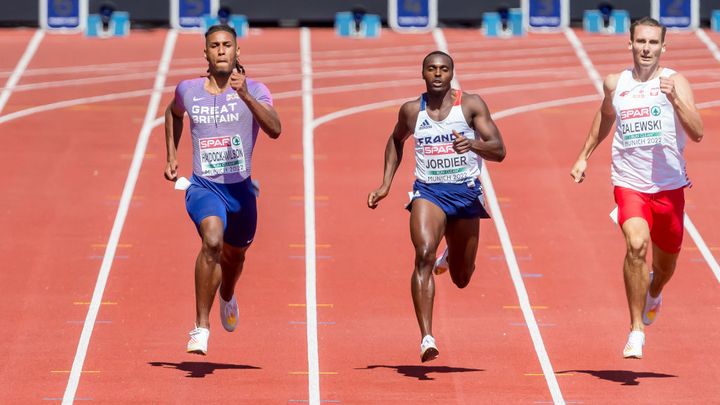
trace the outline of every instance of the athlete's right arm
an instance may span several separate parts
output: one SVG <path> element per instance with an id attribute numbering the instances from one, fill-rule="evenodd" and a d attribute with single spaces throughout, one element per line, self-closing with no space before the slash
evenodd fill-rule
<path id="1" fill-rule="evenodd" d="M 587 167 L 587 161 L 593 152 L 597 147 L 607 136 L 612 128 L 616 118 L 616 113 L 612 103 L 613 95 L 618 82 L 619 74 L 610 74 L 605 80 L 603 84 L 604 97 L 600 108 L 595 115 L 589 132 L 582 149 L 576 161 L 571 170 L 570 175 L 576 183 L 582 182 L 585 177 L 585 171 Z"/>
<path id="2" fill-rule="evenodd" d="M 178 166 L 176 153 L 183 130 L 183 118 L 184 112 L 177 108 L 175 98 L 173 98 L 167 107 L 165 113 L 165 134 L 167 157 L 167 162 L 164 175 L 167 180 L 173 181 L 177 181 L 177 170 Z"/>
<path id="3" fill-rule="evenodd" d="M 367 203 L 369 208 L 373 209 L 377 207 L 378 203 L 388 195 L 393 179 L 399 165 L 402 160 L 404 143 L 414 130 L 413 124 L 416 119 L 419 112 L 419 103 L 410 101 L 404 104 L 400 109 L 397 122 L 394 129 L 387 142 L 385 150 L 384 169 L 383 183 L 379 188 L 369 193 Z"/>

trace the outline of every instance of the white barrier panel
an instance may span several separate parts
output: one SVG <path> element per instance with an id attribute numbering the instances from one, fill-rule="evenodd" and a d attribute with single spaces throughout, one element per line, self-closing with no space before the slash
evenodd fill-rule
<path id="1" fill-rule="evenodd" d="M 71 33 L 84 31 L 88 14 L 88 0 L 39 0 L 39 25 L 45 30 L 55 32 Z"/>
<path id="2" fill-rule="evenodd" d="M 173 28 L 181 30 L 201 30 L 203 26 L 204 15 L 217 15 L 219 4 L 219 0 L 170 0 L 170 21 Z"/>
<path id="3" fill-rule="evenodd" d="M 651 16 L 669 29 L 676 29 L 683 30 L 696 29 L 699 25 L 699 0 L 651 0 Z"/>
<path id="4" fill-rule="evenodd" d="M 558 31 L 563 29 L 569 25 L 569 0 L 522 0 L 521 5 L 523 12 L 526 29 L 530 31 Z"/>
<path id="5" fill-rule="evenodd" d="M 437 25 L 437 0 L 388 0 L 388 25 L 394 30 L 400 32 L 425 32 L 433 30 Z"/>

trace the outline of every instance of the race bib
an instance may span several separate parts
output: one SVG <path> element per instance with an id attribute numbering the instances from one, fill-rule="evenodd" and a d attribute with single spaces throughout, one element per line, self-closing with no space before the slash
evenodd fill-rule
<path id="1" fill-rule="evenodd" d="M 427 181 L 431 183 L 454 183 L 462 181 L 467 178 L 468 160 L 468 154 L 459 155 L 454 151 L 451 143 L 446 144 L 433 144 L 423 146 L 423 152 L 425 159 Z"/>
<path id="2" fill-rule="evenodd" d="M 620 115 L 621 121 L 619 125 L 619 129 L 621 133 L 623 148 L 628 149 L 637 147 L 657 145 L 662 143 L 662 111 L 660 106 L 655 105 L 650 107 L 633 108 L 620 111 Z"/>
<path id="3" fill-rule="evenodd" d="M 241 172 L 246 170 L 246 164 L 241 137 L 237 135 L 205 138 L 199 140 L 199 150 L 200 154 L 202 175 L 207 176 L 221 175 Z"/>

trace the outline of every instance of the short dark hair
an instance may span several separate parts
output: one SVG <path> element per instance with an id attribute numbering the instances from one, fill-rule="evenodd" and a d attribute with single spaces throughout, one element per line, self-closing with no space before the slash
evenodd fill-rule
<path id="1" fill-rule="evenodd" d="M 661 27 L 661 42 L 664 42 L 666 32 L 667 28 L 658 21 L 653 18 L 645 16 L 633 22 L 630 27 L 630 37 L 631 41 L 634 40 L 634 31 L 637 26 L 642 25 L 654 27 Z"/>
<path id="2" fill-rule="evenodd" d="M 451 70 L 454 70 L 454 61 L 450 55 L 442 51 L 437 50 L 427 54 L 423 60 L 422 66 L 424 68 L 429 59 L 434 56 L 439 55 L 447 58 L 450 62 L 450 66 Z"/>
<path id="3" fill-rule="evenodd" d="M 237 34 L 234 28 L 226 24 L 217 24 L 212 26 L 206 31 L 204 35 L 206 40 L 212 34 L 219 31 L 224 31 L 230 33 L 235 41 L 237 37 Z"/>

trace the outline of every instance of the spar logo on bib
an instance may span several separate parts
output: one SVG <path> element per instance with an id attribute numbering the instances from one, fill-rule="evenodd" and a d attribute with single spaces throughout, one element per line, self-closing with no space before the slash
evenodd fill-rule
<path id="1" fill-rule="evenodd" d="M 237 147 L 242 145 L 242 142 L 239 135 L 235 135 L 232 137 L 232 141 L 231 141 L 233 146 Z"/>
<path id="2" fill-rule="evenodd" d="M 230 137 L 216 137 L 214 138 L 210 138 L 200 139 L 199 144 L 201 149 L 212 148 L 226 147 L 230 146 Z"/>
<path id="3" fill-rule="evenodd" d="M 636 108 L 621 110 L 620 115 L 621 120 L 638 119 L 642 118 L 655 117 L 659 116 L 661 113 L 661 108 L 658 106 L 653 106 L 651 107 L 644 107 Z"/>

